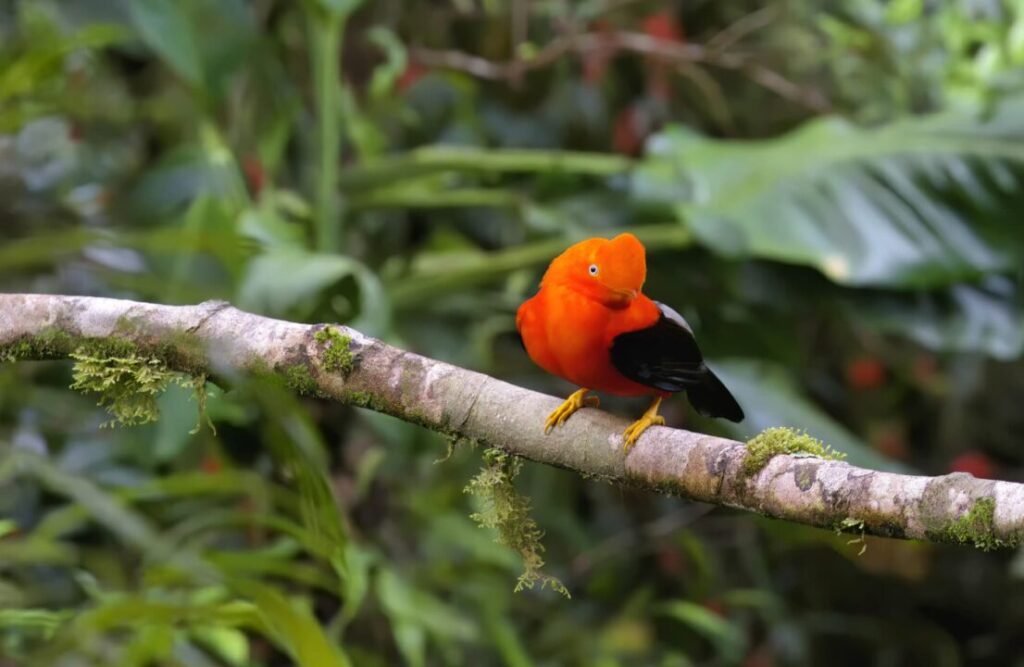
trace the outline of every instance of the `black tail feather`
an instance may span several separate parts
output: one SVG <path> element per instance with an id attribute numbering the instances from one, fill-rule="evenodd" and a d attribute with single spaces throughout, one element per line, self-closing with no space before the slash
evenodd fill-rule
<path id="1" fill-rule="evenodd" d="M 691 404 L 701 415 L 714 418 L 723 418 L 735 422 L 741 422 L 744 418 L 744 412 L 736 400 L 725 386 L 712 371 L 707 370 L 699 385 L 687 387 L 687 395 Z"/>

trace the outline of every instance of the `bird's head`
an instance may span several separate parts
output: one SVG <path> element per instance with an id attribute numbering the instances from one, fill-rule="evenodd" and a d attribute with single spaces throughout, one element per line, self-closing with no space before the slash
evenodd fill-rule
<path id="1" fill-rule="evenodd" d="M 639 295 L 646 276 L 645 248 L 633 234 L 623 233 L 612 239 L 595 238 L 586 240 L 573 245 L 553 260 L 542 281 L 542 285 L 563 285 L 609 307 L 616 308 L 626 307 Z"/>

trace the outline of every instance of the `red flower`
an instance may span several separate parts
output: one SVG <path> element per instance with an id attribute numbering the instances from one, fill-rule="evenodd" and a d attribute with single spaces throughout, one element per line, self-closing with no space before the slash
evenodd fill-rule
<path id="1" fill-rule="evenodd" d="M 216 455 L 209 454 L 204 456 L 200 464 L 200 469 L 205 473 L 211 475 L 215 475 L 221 472 L 223 468 L 223 463 Z"/>
<path id="2" fill-rule="evenodd" d="M 405 69 L 396 82 L 396 87 L 399 92 L 405 92 L 421 79 L 429 73 L 428 68 L 414 61 L 409 61 Z"/>
<path id="3" fill-rule="evenodd" d="M 664 546 L 657 551 L 656 556 L 659 570 L 666 575 L 673 577 L 679 577 L 685 574 L 686 570 L 686 563 L 683 554 L 679 549 L 672 546 Z"/>
<path id="4" fill-rule="evenodd" d="M 957 456 L 950 464 L 949 472 L 965 472 L 979 478 L 992 479 L 996 478 L 996 467 L 994 463 L 985 453 L 975 450 L 970 450 Z"/>
<path id="5" fill-rule="evenodd" d="M 673 83 L 670 70 L 663 58 L 653 55 L 645 57 L 646 77 L 646 87 L 648 95 L 654 99 L 666 102 L 671 99 L 673 92 Z M 662 11 L 647 16 L 643 22 L 643 32 L 650 37 L 657 40 L 675 44 L 682 43 L 684 39 L 683 34 L 676 19 L 670 12 Z"/>
<path id="6" fill-rule="evenodd" d="M 678 23 L 673 15 L 667 11 L 661 11 L 649 15 L 643 20 L 642 29 L 644 33 L 653 38 L 677 43 L 683 41 L 683 33 Z"/>
<path id="7" fill-rule="evenodd" d="M 263 164 L 259 157 L 252 155 L 248 155 L 243 158 L 241 166 L 251 193 L 256 197 L 260 194 L 266 183 L 266 173 Z"/>
<path id="8" fill-rule="evenodd" d="M 897 425 L 893 426 L 891 425 L 880 428 L 872 437 L 872 443 L 875 449 L 889 458 L 897 460 L 905 460 L 909 459 L 910 455 L 903 429 Z"/>
<path id="9" fill-rule="evenodd" d="M 702 606 L 709 611 L 721 617 L 725 617 L 727 612 L 727 608 L 724 602 L 718 599 L 711 599 L 705 601 Z"/>
<path id="10" fill-rule="evenodd" d="M 871 357 L 862 357 L 848 362 L 846 369 L 846 379 L 849 386 L 857 390 L 872 390 L 884 385 L 887 375 L 886 368 L 878 359 Z"/>
<path id="11" fill-rule="evenodd" d="M 933 355 L 927 354 L 919 354 L 914 360 L 912 368 L 912 375 L 917 382 L 922 385 L 931 385 L 935 380 L 939 371 L 937 360 Z"/>
<path id="12" fill-rule="evenodd" d="M 600 35 L 602 42 L 601 46 L 584 52 L 581 56 L 583 80 L 589 85 L 597 85 L 603 81 L 612 61 L 617 53 L 617 47 L 613 45 L 611 38 L 613 31 L 612 25 L 606 20 L 600 19 L 593 22 L 591 26 L 592 33 Z"/>
<path id="13" fill-rule="evenodd" d="M 648 132 L 646 120 L 642 111 L 635 105 L 631 105 L 620 112 L 615 118 L 612 141 L 613 150 L 621 154 L 631 156 L 637 156 L 641 154 Z"/>

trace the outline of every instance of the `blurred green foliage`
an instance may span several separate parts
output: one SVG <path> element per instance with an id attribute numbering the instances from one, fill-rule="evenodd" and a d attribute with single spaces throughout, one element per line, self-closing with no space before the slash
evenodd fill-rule
<path id="1" fill-rule="evenodd" d="M 515 341 L 513 317 L 548 259 L 576 239 L 631 229 L 650 249 L 648 292 L 682 310 L 749 415 L 735 437 L 782 424 L 808 430 L 860 465 L 1020 480 L 1024 333 L 1021 291 L 1024 194 L 1024 6 L 1018 0 L 897 0 L 718 2 L 459 0 L 0 0 L 0 271 L 4 290 L 106 295 L 175 304 L 218 297 L 275 317 L 348 323 L 398 345 L 555 394 L 567 387 L 533 369 Z M 89 395 L 71 391 L 71 364 L 0 364 L 0 663 L 79 665 L 777 665 L 1017 665 L 1024 622 L 1024 556 L 832 535 L 583 480 L 563 471 L 526 464 L 515 483 L 544 537 L 546 570 L 570 589 L 572 601 L 541 588 L 513 594 L 523 559 L 469 517 L 489 509 L 463 491 L 481 465 L 480 453 L 462 447 L 436 465 L 443 439 L 381 415 L 293 396 L 279 387 L 248 382 L 205 388 L 211 427 L 197 428 L 193 389 L 154 373 L 155 424 L 99 430 L 108 417 Z M 715 431 L 726 427 L 691 417 L 677 400 L 668 407 L 668 423 Z M 611 399 L 605 407 L 627 414 L 640 406 Z M 131 415 L 153 414 L 147 393 Z"/>

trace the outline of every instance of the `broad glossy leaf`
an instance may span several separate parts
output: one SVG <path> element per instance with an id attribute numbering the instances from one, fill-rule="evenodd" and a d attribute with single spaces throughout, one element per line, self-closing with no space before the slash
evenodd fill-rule
<path id="1" fill-rule="evenodd" d="M 372 333 L 382 330 L 387 319 L 386 295 L 377 277 L 362 264 L 354 259 L 341 255 L 315 254 L 296 249 L 282 248 L 273 250 L 250 261 L 240 287 L 238 298 L 239 307 L 278 316 L 308 307 L 326 290 L 343 278 L 353 276 L 361 289 L 362 312 L 354 325 L 365 329 Z"/>
<path id="2" fill-rule="evenodd" d="M 181 3 L 171 0 L 129 0 L 127 4 L 132 21 L 144 42 L 166 61 L 171 68 L 189 83 L 198 86 L 202 84 L 203 74 L 201 61 L 193 29 L 182 9 Z"/>
<path id="3" fill-rule="evenodd" d="M 848 302 L 850 316 L 853 321 L 876 330 L 906 337 L 930 349 L 942 352 L 982 353 L 1000 360 L 1013 360 L 1024 352 L 1024 307 L 1021 302 L 1020 290 L 1010 279 L 999 276 L 992 276 L 979 285 L 957 285 L 938 293 L 872 295 L 864 299 L 855 294 Z"/>
<path id="4" fill-rule="evenodd" d="M 676 202 L 678 214 L 704 243 L 723 253 L 815 266 L 836 282 L 863 285 L 920 286 L 942 284 L 965 277 L 1012 268 L 1021 256 L 993 238 L 1004 237 L 1013 218 L 1006 215 L 1020 205 L 1018 190 L 1024 161 L 1024 99 L 1005 102 L 989 117 L 958 113 L 913 118 L 877 128 L 859 128 L 835 118 L 818 119 L 781 138 L 758 141 L 723 141 L 707 139 L 676 127 L 653 138 L 649 157 L 633 182 L 638 197 Z M 1001 230 L 979 221 L 1004 214 Z"/>

